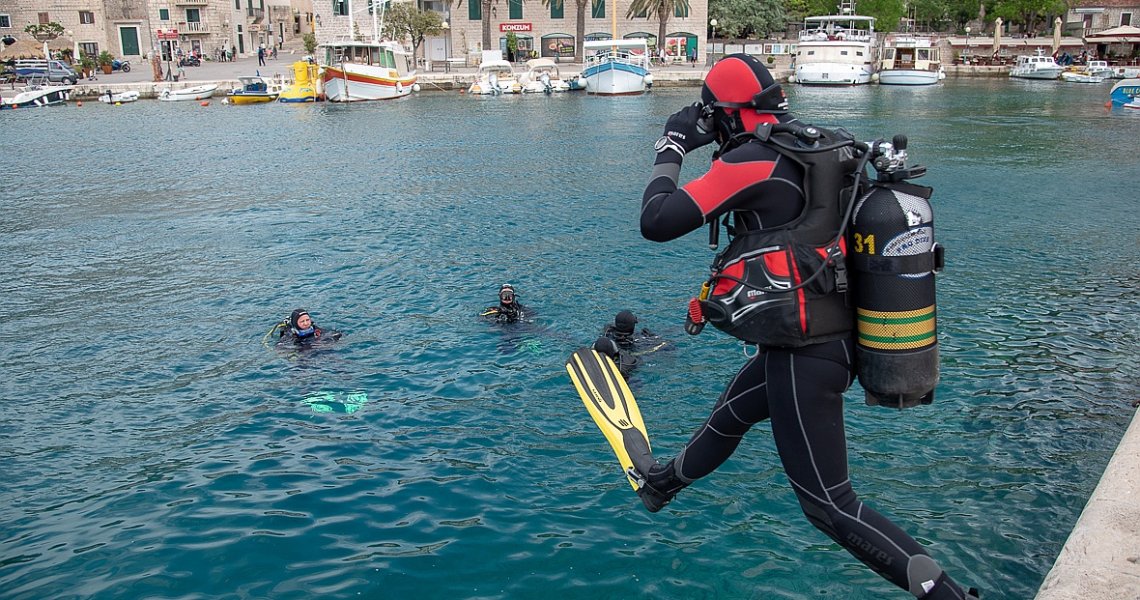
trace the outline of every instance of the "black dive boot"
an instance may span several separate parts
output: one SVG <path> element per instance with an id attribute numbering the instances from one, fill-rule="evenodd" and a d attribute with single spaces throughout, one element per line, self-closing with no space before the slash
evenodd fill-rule
<path id="1" fill-rule="evenodd" d="M 649 512 L 655 513 L 671 501 L 679 491 L 689 484 L 676 477 L 672 461 L 663 466 L 655 462 L 648 470 L 644 477 L 644 482 L 636 492 Z"/>

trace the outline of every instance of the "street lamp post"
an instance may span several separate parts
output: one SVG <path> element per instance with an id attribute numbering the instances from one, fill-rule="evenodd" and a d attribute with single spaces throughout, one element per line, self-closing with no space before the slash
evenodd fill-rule
<path id="1" fill-rule="evenodd" d="M 445 21 L 442 24 L 442 28 L 444 33 L 445 49 L 445 60 L 450 61 L 450 27 L 449 22 Z M 450 62 L 447 62 L 448 68 L 450 67 Z"/>
<path id="2" fill-rule="evenodd" d="M 710 59 L 711 64 L 715 64 L 715 52 L 714 43 L 716 36 L 716 28 L 718 24 L 718 20 L 714 18 L 709 21 L 712 31 L 712 40 L 709 45 L 711 60 Z"/>
<path id="3" fill-rule="evenodd" d="M 967 58 L 963 60 L 964 65 L 969 63 L 968 57 L 970 56 L 969 35 L 971 31 L 971 27 L 966 25 L 965 29 L 966 37 L 966 41 L 965 54 Z"/>

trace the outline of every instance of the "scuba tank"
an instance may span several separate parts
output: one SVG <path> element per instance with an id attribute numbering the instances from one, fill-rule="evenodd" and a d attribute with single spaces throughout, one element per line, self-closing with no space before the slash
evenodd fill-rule
<path id="1" fill-rule="evenodd" d="M 925 167 L 905 167 L 907 138 L 899 134 L 889 143 L 872 144 L 873 165 L 879 176 L 855 206 L 849 226 L 849 243 L 857 326 L 856 359 L 859 380 L 866 393 L 866 404 L 902 408 L 931 403 L 939 376 L 935 289 L 935 274 L 944 266 L 942 247 L 934 241 L 933 212 L 930 203 L 932 188 L 911 184 L 905 180 L 925 174 Z"/>

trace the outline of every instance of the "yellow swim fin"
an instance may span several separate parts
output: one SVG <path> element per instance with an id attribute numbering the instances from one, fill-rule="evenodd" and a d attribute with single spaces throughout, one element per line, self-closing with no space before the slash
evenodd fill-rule
<path id="1" fill-rule="evenodd" d="M 636 491 L 645 483 L 643 475 L 654 462 L 647 432 L 641 415 L 633 395 L 617 367 L 609 357 L 600 354 L 591 348 L 583 348 L 576 351 L 567 361 L 566 369 L 586 408 L 614 451 L 632 487 Z"/>

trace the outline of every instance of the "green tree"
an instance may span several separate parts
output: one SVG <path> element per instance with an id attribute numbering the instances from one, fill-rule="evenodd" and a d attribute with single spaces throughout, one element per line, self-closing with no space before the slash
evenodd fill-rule
<path id="1" fill-rule="evenodd" d="M 65 30 L 63 26 L 56 22 L 52 21 L 47 23 L 37 24 L 29 24 L 23 30 L 34 38 L 41 41 L 55 39 L 64 34 Z"/>
<path id="2" fill-rule="evenodd" d="M 673 16 L 675 11 L 687 14 L 691 11 L 688 0 L 632 0 L 626 15 L 627 19 L 644 15 L 648 19 L 656 18 L 658 22 L 658 45 L 662 44 L 666 37 L 669 18 Z"/>
<path id="3" fill-rule="evenodd" d="M 997 0 L 989 11 L 988 16 L 1001 17 L 1008 23 L 1018 25 L 1021 32 L 1026 33 L 1045 31 L 1051 32 L 1053 19 L 1058 16 L 1064 18 L 1068 8 L 1065 0 Z"/>
<path id="4" fill-rule="evenodd" d="M 302 38 L 305 51 L 307 55 L 313 55 L 317 48 L 318 44 L 315 34 L 309 31 L 308 33 L 304 34 Z"/>
<path id="5" fill-rule="evenodd" d="M 717 20 L 717 36 L 727 38 L 763 38 L 772 37 L 772 33 L 785 30 L 791 9 L 787 6 L 794 3 L 803 4 L 802 1 L 791 2 L 786 0 L 710 0 L 709 16 Z"/>
<path id="6" fill-rule="evenodd" d="M 411 41 L 413 48 L 413 57 L 417 56 L 419 48 L 427 36 L 441 35 L 444 31 L 442 14 L 429 10 L 421 10 L 413 3 L 402 3 L 392 3 L 386 11 L 382 34 L 393 39 L 400 40 L 407 38 Z"/>

